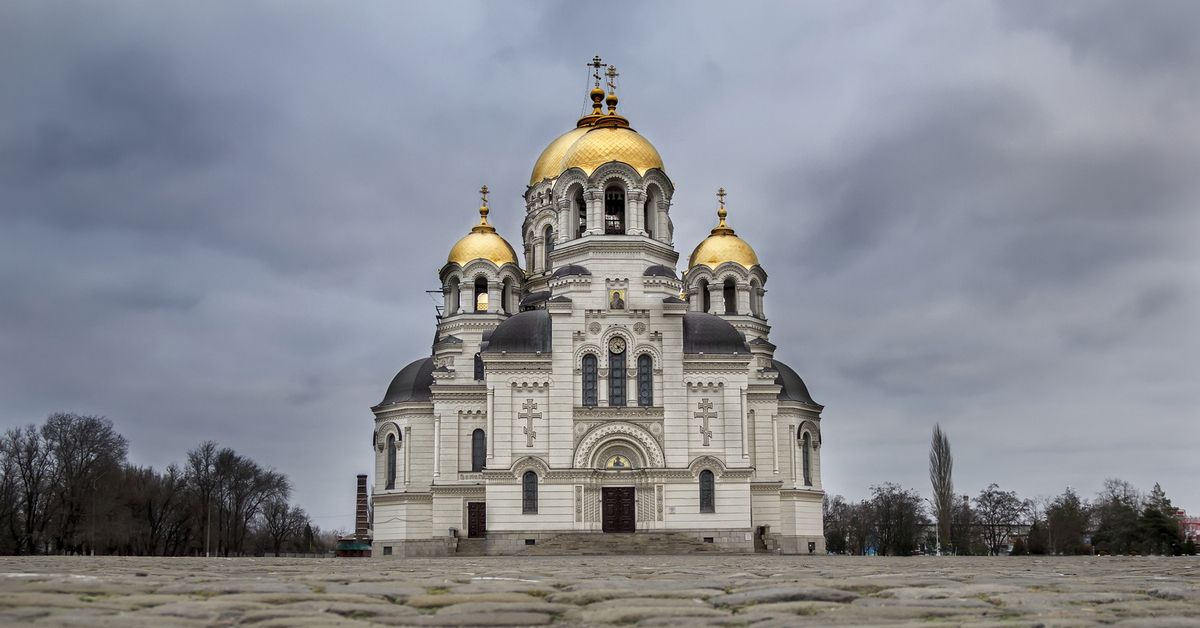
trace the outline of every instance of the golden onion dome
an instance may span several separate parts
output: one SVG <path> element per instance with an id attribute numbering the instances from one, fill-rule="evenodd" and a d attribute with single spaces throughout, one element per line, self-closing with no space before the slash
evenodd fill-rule
<path id="1" fill-rule="evenodd" d="M 606 124 L 603 118 L 597 124 L 572 144 L 564 154 L 557 175 L 577 166 L 589 175 L 602 165 L 611 161 L 623 162 L 633 167 L 641 175 L 654 168 L 663 169 L 662 159 L 653 145 L 631 128 L 614 123 L 610 126 L 600 126 Z"/>
<path id="2" fill-rule="evenodd" d="M 529 185 L 533 185 L 547 178 L 556 178 L 560 172 L 560 166 L 563 156 L 572 145 L 590 129 L 585 127 L 578 127 L 569 131 L 553 141 L 543 152 L 535 164 L 531 177 Z"/>
<path id="3" fill-rule="evenodd" d="M 720 222 L 718 226 L 712 230 L 710 235 L 696 247 L 689 259 L 689 270 L 699 265 L 705 265 L 713 269 L 726 262 L 733 261 L 748 269 L 758 264 L 757 256 L 750 245 L 736 235 L 733 229 L 727 226 L 725 219 L 727 212 L 723 205 L 718 211 Z"/>
<path id="4" fill-rule="evenodd" d="M 448 263 L 456 263 L 461 266 L 476 259 L 487 259 L 498 265 L 502 265 L 506 263 L 517 263 L 517 257 L 514 250 L 496 231 L 487 221 L 489 210 L 485 203 L 479 210 L 481 219 L 479 224 L 472 228 L 471 232 L 457 242 L 449 253 Z"/>

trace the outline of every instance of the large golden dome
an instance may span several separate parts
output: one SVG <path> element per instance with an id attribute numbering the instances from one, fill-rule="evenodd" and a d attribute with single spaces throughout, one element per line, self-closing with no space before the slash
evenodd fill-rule
<path id="1" fill-rule="evenodd" d="M 480 209 L 481 222 L 472 229 L 470 233 L 458 241 L 449 253 L 448 263 L 457 263 L 461 266 L 476 259 L 487 259 L 498 265 L 502 265 L 506 263 L 517 263 L 517 257 L 514 250 L 495 230 L 487 221 L 488 208 L 485 204 Z"/>
<path id="2" fill-rule="evenodd" d="M 758 264 L 757 256 L 749 244 L 734 234 L 734 230 L 726 225 L 725 217 L 728 211 L 722 206 L 717 213 L 721 221 L 718 226 L 712 230 L 710 236 L 700 243 L 690 256 L 688 265 L 689 270 L 699 265 L 705 265 L 714 269 L 721 264 L 730 261 L 737 263 L 748 269 Z"/>
<path id="3" fill-rule="evenodd" d="M 589 128 L 579 127 L 567 132 L 552 142 L 543 152 L 535 164 L 531 177 L 529 185 L 533 185 L 547 178 L 554 178 L 559 175 L 562 158 L 575 141 L 588 132 Z"/>
<path id="4" fill-rule="evenodd" d="M 598 88 L 591 91 L 590 96 L 593 102 L 593 112 L 578 119 L 577 127 L 555 139 L 542 153 L 534 166 L 530 180 L 531 186 L 545 179 L 553 179 L 572 167 L 580 167 L 588 176 L 602 164 L 614 161 L 626 163 L 633 167 L 642 175 L 652 168 L 663 168 L 661 157 L 652 145 L 629 126 L 628 120 L 616 114 L 617 96 L 611 93 L 605 98 L 604 91 Z M 601 112 L 603 98 L 609 108 L 607 116 Z"/>
<path id="5" fill-rule="evenodd" d="M 569 147 L 563 156 L 558 174 L 577 166 L 589 175 L 597 168 L 607 162 L 614 161 L 625 163 L 635 168 L 641 176 L 653 168 L 663 169 L 662 159 L 653 145 L 635 131 L 627 127 L 614 125 L 609 127 L 596 126 L 589 130 Z"/>

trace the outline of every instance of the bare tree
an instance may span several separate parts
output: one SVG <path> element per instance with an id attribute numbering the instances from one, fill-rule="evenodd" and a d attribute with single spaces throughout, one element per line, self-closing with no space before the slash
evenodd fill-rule
<path id="1" fill-rule="evenodd" d="M 117 469 L 124 463 L 128 447 L 127 440 L 116 431 L 111 421 L 103 417 L 81 415 L 73 413 L 54 413 L 49 416 L 41 429 L 46 448 L 53 460 L 55 473 L 51 484 L 55 503 L 54 542 L 57 550 L 83 554 L 86 532 L 91 531 L 94 538 L 96 501 L 99 481 L 103 479 L 114 480 Z M 85 517 L 92 520 L 89 530 L 82 529 Z"/>
<path id="2" fill-rule="evenodd" d="M 199 508 L 199 515 L 203 526 L 202 531 L 205 556 L 211 555 L 211 523 L 213 503 L 213 495 L 217 488 L 216 462 L 218 447 L 216 442 L 210 440 L 203 442 L 187 454 L 187 465 L 186 470 L 188 483 Z"/>
<path id="3" fill-rule="evenodd" d="M 928 521 L 924 516 L 921 496 L 914 490 L 907 490 L 893 483 L 885 483 L 881 485 L 870 487 L 873 495 L 870 505 L 875 531 L 875 548 L 879 555 L 909 555 L 918 549 L 921 529 Z"/>
<path id="4" fill-rule="evenodd" d="M 954 515 L 955 497 L 952 479 L 953 460 L 948 439 L 941 429 L 939 424 L 935 424 L 929 456 L 929 472 L 933 493 L 933 509 L 937 523 L 939 546 L 949 540 L 951 532 L 950 527 Z"/>
<path id="5" fill-rule="evenodd" d="M 35 554 L 43 539 L 50 513 L 50 503 L 48 489 L 53 470 L 52 460 L 37 428 L 31 424 L 23 428 L 15 428 L 6 433 L 3 443 L 4 452 L 13 466 L 18 501 L 17 505 L 20 529 L 20 538 L 17 549 L 18 553 Z"/>
<path id="6" fill-rule="evenodd" d="M 1020 500 L 1015 492 L 1005 492 L 1000 490 L 997 484 L 993 483 L 980 492 L 979 496 L 974 499 L 975 506 L 974 515 L 981 527 L 991 555 L 999 555 L 1001 546 L 1014 532 L 1025 512 L 1026 503 Z"/>
<path id="7" fill-rule="evenodd" d="M 303 533 L 308 521 L 307 515 L 303 509 L 289 504 L 285 498 L 275 496 L 268 499 L 262 510 L 261 516 L 262 532 L 269 543 L 273 553 L 278 556 L 285 541 L 296 539 Z"/>

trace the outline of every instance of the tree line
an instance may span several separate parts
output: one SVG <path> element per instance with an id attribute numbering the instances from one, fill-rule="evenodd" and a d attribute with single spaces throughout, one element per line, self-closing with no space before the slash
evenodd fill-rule
<path id="1" fill-rule="evenodd" d="M 173 556 L 208 555 L 231 556 L 289 552 L 322 552 L 332 547 L 334 533 L 322 533 L 301 508 L 289 502 L 292 486 L 287 476 L 208 440 L 188 452 L 184 465 L 172 464 L 161 471 L 127 462 L 128 442 L 107 418 L 69 413 L 54 413 L 40 427 L 32 424 L 8 430 L 0 441 L 0 554 L 105 554 Z"/>
<path id="2" fill-rule="evenodd" d="M 925 500 L 917 491 L 889 483 L 871 487 L 871 498 L 853 504 L 840 495 L 824 497 L 824 529 L 827 552 L 852 554 L 906 555 L 939 552 L 962 555 L 1043 554 L 1180 555 L 1197 553 L 1194 540 L 1185 538 L 1175 508 L 1158 483 L 1146 494 L 1122 479 L 1106 479 L 1103 490 L 1091 501 L 1081 498 L 1070 486 L 1059 496 L 1025 499 L 992 483 L 973 498 L 953 492 L 953 461 L 948 436 L 935 425 L 929 456 L 929 470 L 933 497 Z"/>

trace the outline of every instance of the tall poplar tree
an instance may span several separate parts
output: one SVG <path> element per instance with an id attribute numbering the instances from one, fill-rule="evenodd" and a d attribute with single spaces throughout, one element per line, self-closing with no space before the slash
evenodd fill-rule
<path id="1" fill-rule="evenodd" d="M 939 547 L 950 540 L 950 528 L 955 508 L 952 475 L 953 460 L 948 438 L 940 428 L 940 424 L 935 424 L 929 456 L 929 471 L 933 492 L 934 515 L 937 520 Z"/>

